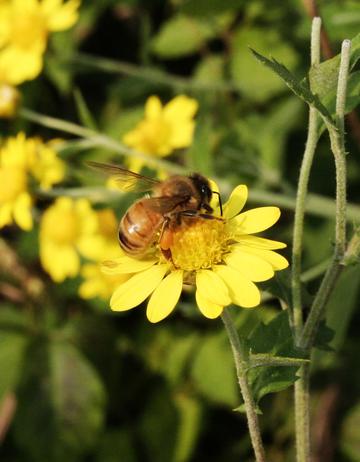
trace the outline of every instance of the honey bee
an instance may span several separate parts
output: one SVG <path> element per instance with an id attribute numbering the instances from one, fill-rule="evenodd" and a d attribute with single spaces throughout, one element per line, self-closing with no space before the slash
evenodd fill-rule
<path id="1" fill-rule="evenodd" d="M 175 229 L 182 225 L 185 219 L 187 223 L 191 222 L 195 219 L 205 219 L 216 218 L 212 215 L 213 211 L 210 202 L 214 193 L 218 195 L 221 214 L 222 210 L 220 195 L 217 191 L 212 191 L 208 180 L 197 172 L 188 176 L 182 175 L 174 175 L 163 181 L 156 180 L 117 166 L 95 162 L 88 162 L 89 167 L 100 170 L 112 176 L 123 191 L 142 192 L 151 192 L 151 196 L 142 198 L 133 203 L 125 213 L 120 222 L 118 235 L 120 246 L 126 254 L 136 258 L 142 258 L 156 241 L 166 259 L 171 260 L 171 252 L 172 236 Z"/>

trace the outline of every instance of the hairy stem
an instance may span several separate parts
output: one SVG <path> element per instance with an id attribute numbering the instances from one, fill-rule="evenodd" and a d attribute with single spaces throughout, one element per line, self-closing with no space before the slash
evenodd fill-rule
<path id="1" fill-rule="evenodd" d="M 243 398 L 247 417 L 249 431 L 251 440 L 255 455 L 256 462 L 265 462 L 265 453 L 261 436 L 258 418 L 256 411 L 256 406 L 247 379 L 247 372 L 248 364 L 246 351 L 238 335 L 235 327 L 227 308 L 225 308 L 221 317 L 226 329 L 233 353 L 240 390 Z"/>

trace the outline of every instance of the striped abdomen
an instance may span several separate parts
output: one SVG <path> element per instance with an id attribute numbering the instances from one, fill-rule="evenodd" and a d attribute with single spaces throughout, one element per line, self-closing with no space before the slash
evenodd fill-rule
<path id="1" fill-rule="evenodd" d="M 119 239 L 120 245 L 124 252 L 130 255 L 137 256 L 144 254 L 149 246 L 153 243 L 157 233 L 164 219 L 162 214 L 153 211 L 143 205 L 143 198 L 132 205 L 127 211 L 120 222 L 119 231 Z"/>

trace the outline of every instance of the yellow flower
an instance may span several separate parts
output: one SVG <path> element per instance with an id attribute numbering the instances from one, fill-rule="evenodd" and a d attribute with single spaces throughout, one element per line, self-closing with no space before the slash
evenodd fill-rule
<path id="1" fill-rule="evenodd" d="M 16 137 L 9 137 L 0 149 L 0 228 L 15 221 L 23 230 L 29 230 L 33 227 L 33 222 L 31 213 L 32 199 L 28 189 L 29 179 L 32 177 L 44 187 L 50 187 L 54 183 L 61 181 L 64 175 L 64 165 L 62 161 L 58 159 L 55 152 L 51 150 L 49 146 L 45 144 L 38 138 L 26 138 L 25 134 L 20 132 Z"/>
<path id="2" fill-rule="evenodd" d="M 174 234 L 171 249 L 172 263 L 164 259 L 159 250 L 156 255 L 139 260 L 126 256 L 104 262 L 103 271 L 109 275 L 136 273 L 124 283 L 120 284 L 111 297 L 110 306 L 115 311 L 124 311 L 134 308 L 150 296 L 147 308 L 147 316 L 150 322 L 158 322 L 170 314 L 178 302 L 184 284 L 196 285 L 196 302 L 203 315 L 209 318 L 217 318 L 222 312 L 224 307 L 232 303 L 245 308 L 256 307 L 260 302 L 260 291 L 254 283 L 267 280 L 274 276 L 274 271 L 285 269 L 288 265 L 286 258 L 273 251 L 287 246 L 285 244 L 253 235 L 271 227 L 280 218 L 280 210 L 276 207 L 261 207 L 240 213 L 247 199 L 247 186 L 240 185 L 234 189 L 224 208 L 223 218 L 217 219 L 203 219 L 183 218 L 183 223 Z M 215 210 L 214 216 L 219 218 L 219 210 Z"/>
<path id="3" fill-rule="evenodd" d="M 108 275 L 103 273 L 99 264 L 95 262 L 84 264 L 81 269 L 81 275 L 84 279 L 79 288 L 79 294 L 81 298 L 88 299 L 98 297 L 108 301 L 111 295 L 118 285 L 129 279 L 128 274 Z"/>
<path id="4" fill-rule="evenodd" d="M 80 4 L 79 0 L 70 0 L 64 4 L 62 0 L 5 0 L 0 3 L 0 81 L 10 84 L 17 85 L 26 80 L 35 78 L 41 71 L 43 64 L 43 57 L 47 44 L 49 33 L 65 30 L 72 26 L 76 22 L 78 15 L 77 10 Z"/>
<path id="5" fill-rule="evenodd" d="M 96 261 L 83 264 L 80 273 L 84 280 L 79 288 L 79 293 L 80 297 L 87 299 L 99 297 L 105 300 L 109 299 L 112 293 L 119 284 L 129 279 L 129 275 L 124 274 L 116 275 L 107 275 L 102 272 L 99 262 L 114 255 L 122 256 L 124 254 L 119 245 L 117 236 L 118 232 L 118 221 L 114 213 L 111 209 L 103 209 L 96 212 L 98 222 L 97 233 L 98 240 L 87 253 L 86 257 Z"/>
<path id="6" fill-rule="evenodd" d="M 98 222 L 96 212 L 92 210 L 89 202 L 85 199 L 80 199 L 75 201 L 67 197 L 60 197 L 43 214 L 40 225 L 40 259 L 43 267 L 50 275 L 53 280 L 57 282 L 61 282 L 67 277 L 74 277 L 80 272 L 80 255 L 87 257 L 92 254 L 93 250 L 99 243 L 99 238 L 97 234 L 98 226 Z"/>
<path id="7" fill-rule="evenodd" d="M 184 95 L 178 95 L 163 107 L 160 100 L 157 96 L 150 96 L 145 105 L 145 113 L 144 117 L 133 130 L 124 135 L 123 140 L 124 144 L 142 153 L 152 156 L 157 156 L 161 157 L 169 155 L 176 149 L 188 147 L 192 142 L 195 125 L 194 116 L 198 108 L 198 102 Z M 138 173 L 144 164 L 143 159 L 130 159 L 129 169 Z"/>
<path id="8" fill-rule="evenodd" d="M 0 117 L 9 118 L 13 117 L 16 113 L 16 112 L 20 98 L 19 92 L 16 89 L 16 88 L 7 84 L 0 84 Z"/>

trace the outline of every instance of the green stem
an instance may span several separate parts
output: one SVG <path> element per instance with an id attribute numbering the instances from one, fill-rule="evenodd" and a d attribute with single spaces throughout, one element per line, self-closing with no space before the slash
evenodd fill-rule
<path id="1" fill-rule="evenodd" d="M 247 374 L 248 364 L 246 350 L 239 337 L 233 322 L 227 308 L 225 308 L 221 317 L 226 329 L 233 353 L 240 390 L 243 398 L 246 412 L 250 436 L 255 455 L 256 462 L 265 462 L 265 453 L 261 436 L 258 418 L 256 411 L 256 406 L 249 385 L 247 378 Z"/>
<path id="2" fill-rule="evenodd" d="M 329 132 L 331 147 L 335 160 L 336 174 L 336 195 L 335 238 L 334 254 L 331 265 L 325 275 L 311 308 L 305 324 L 299 346 L 309 351 L 313 345 L 319 323 L 323 315 L 326 304 L 340 274 L 343 267 L 343 262 L 346 246 L 346 154 L 344 140 L 344 119 L 347 83 L 347 79 L 349 67 L 351 44 L 350 40 L 345 40 L 342 45 L 341 57 L 338 82 L 336 109 L 336 128 L 329 124 L 326 125 Z"/>
<path id="3" fill-rule="evenodd" d="M 294 331 L 296 344 L 298 344 L 303 327 L 303 311 L 301 295 L 301 263 L 305 213 L 310 173 L 319 135 L 317 130 L 318 120 L 318 114 L 315 108 L 309 107 L 309 120 L 307 140 L 299 176 L 295 212 L 293 239 L 291 283 L 292 288 L 293 318 Z M 299 378 L 294 387 L 295 417 L 296 449 L 297 462 L 309 462 L 311 453 L 310 442 L 309 390 L 309 365 L 307 364 L 300 367 L 298 374 Z M 311 37 L 311 66 L 318 65 L 320 61 L 320 39 L 321 19 L 317 17 L 313 19 Z"/>

